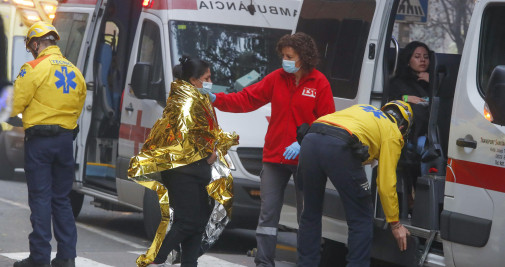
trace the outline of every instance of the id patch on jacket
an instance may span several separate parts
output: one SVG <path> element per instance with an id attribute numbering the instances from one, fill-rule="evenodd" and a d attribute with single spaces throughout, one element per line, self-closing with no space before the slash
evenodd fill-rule
<path id="1" fill-rule="evenodd" d="M 316 90 L 317 89 L 313 88 L 304 87 L 303 92 L 302 90 L 302 95 L 305 96 L 311 97 L 315 98 L 316 96 Z"/>
<path id="2" fill-rule="evenodd" d="M 71 66 L 73 66 L 72 63 L 69 62 L 64 60 L 51 59 L 49 60 L 52 65 Z"/>

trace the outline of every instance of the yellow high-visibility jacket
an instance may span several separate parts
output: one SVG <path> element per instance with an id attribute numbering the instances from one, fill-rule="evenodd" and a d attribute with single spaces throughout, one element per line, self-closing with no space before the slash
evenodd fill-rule
<path id="1" fill-rule="evenodd" d="M 323 123 L 345 129 L 356 135 L 363 144 L 369 147 L 370 158 L 364 163 L 366 164 L 376 159 L 378 160 L 378 173 L 376 181 L 381 202 L 388 222 L 399 221 L 399 208 L 396 187 L 396 168 L 404 142 L 402 135 L 396 123 L 390 120 L 382 111 L 371 105 L 354 105 L 349 108 L 329 114 L 319 118 L 315 122 Z"/>
<path id="2" fill-rule="evenodd" d="M 63 128 L 68 129 L 74 129 L 77 125 L 77 120 L 82 110 L 86 95 L 86 86 L 85 81 L 80 71 L 72 63 L 62 56 L 61 52 L 58 46 L 49 46 L 43 50 L 35 60 L 26 63 L 22 66 L 19 74 L 14 84 L 14 93 L 11 117 L 21 113 L 24 129 L 30 128 L 35 125 L 59 125 Z"/>

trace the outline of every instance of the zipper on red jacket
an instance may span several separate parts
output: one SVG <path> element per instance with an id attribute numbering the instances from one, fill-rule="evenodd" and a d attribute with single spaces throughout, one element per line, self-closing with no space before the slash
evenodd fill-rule
<path id="1" fill-rule="evenodd" d="M 293 76 L 291 80 L 290 78 L 290 85 L 294 87 L 295 90 L 294 91 L 288 90 L 290 93 L 289 106 L 288 104 L 289 112 L 290 112 L 293 119 L 294 119 L 294 117 L 292 109 L 292 103 L 294 95 L 296 94 L 298 90 L 298 86 L 296 84 L 296 79 L 293 74 Z M 281 162 L 279 163 L 283 164 L 285 159 L 285 158 L 282 154 L 281 157 Z M 286 129 L 287 127 L 288 129 L 289 124 L 287 119 L 285 122 Z M 288 144 L 284 146 L 284 152 L 286 148 L 287 147 L 292 144 Z M 286 138 L 282 139 L 285 140 L 287 139 L 286 133 L 285 135 Z M 301 84 L 300 82 L 299 85 Z"/>

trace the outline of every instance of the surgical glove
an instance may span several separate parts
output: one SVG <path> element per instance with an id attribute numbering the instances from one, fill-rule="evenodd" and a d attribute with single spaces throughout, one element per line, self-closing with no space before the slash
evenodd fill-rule
<path id="1" fill-rule="evenodd" d="M 208 94 L 211 102 L 212 104 L 216 99 L 216 95 L 212 93 L 210 93 Z"/>
<path id="2" fill-rule="evenodd" d="M 287 160 L 295 159 L 298 155 L 300 151 L 300 143 L 299 145 L 297 141 L 294 141 L 290 146 L 286 147 L 286 150 L 283 155 Z"/>

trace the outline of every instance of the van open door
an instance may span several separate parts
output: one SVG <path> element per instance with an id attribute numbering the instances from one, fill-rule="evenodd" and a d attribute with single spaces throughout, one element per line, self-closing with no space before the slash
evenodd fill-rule
<path id="1" fill-rule="evenodd" d="M 116 165 L 120 119 L 120 101 L 122 92 L 125 87 L 126 74 L 132 41 L 131 34 L 136 25 L 142 6 L 134 1 L 104 0 L 93 1 L 85 0 L 68 0 L 60 4 L 54 23 L 61 35 L 60 46 L 64 55 L 81 69 L 87 83 L 88 92 L 83 111 L 79 120 L 80 131 L 75 143 L 75 159 L 78 165 L 74 189 L 78 192 L 94 196 L 96 204 L 102 199 L 108 200 L 98 204 L 104 206 L 105 203 L 115 202 L 117 169 Z"/>

